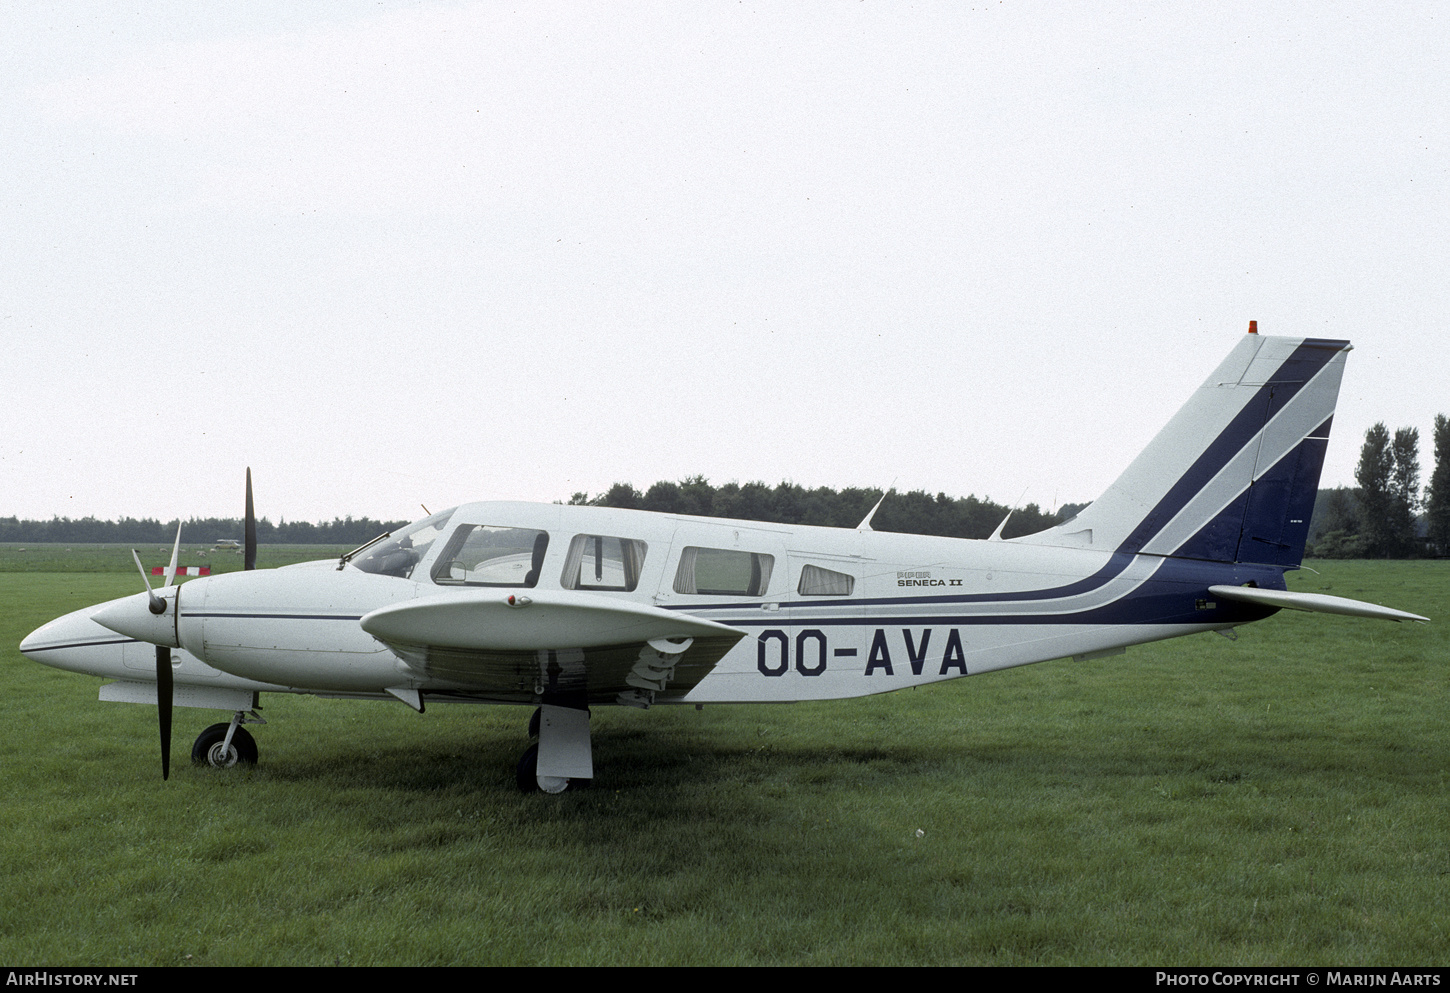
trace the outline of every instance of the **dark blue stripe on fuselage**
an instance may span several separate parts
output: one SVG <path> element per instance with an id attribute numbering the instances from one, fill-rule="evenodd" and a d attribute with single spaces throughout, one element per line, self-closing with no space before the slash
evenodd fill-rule
<path id="1" fill-rule="evenodd" d="M 854 606 L 863 609 L 850 615 L 798 616 L 828 605 L 803 602 L 781 602 L 772 617 L 714 618 L 732 627 L 772 626 L 783 622 L 795 628 L 849 626 L 873 624 L 877 626 L 1097 624 L 1103 625 L 1245 623 L 1272 615 L 1278 609 L 1221 600 L 1214 609 L 1198 609 L 1198 600 L 1215 600 L 1206 590 L 1212 585 L 1243 585 L 1251 582 L 1263 589 L 1285 589 L 1282 569 L 1270 566 L 1208 563 L 1161 557 L 1154 573 L 1125 595 L 1109 603 L 1066 613 L 940 613 L 904 615 L 868 615 L 865 606 L 885 604 L 939 610 L 967 600 L 962 597 L 909 597 L 867 601 L 833 601 L 831 606 Z M 974 596 L 970 602 L 980 605 L 1021 603 L 1023 594 Z M 670 607 L 694 613 L 706 609 L 759 610 L 739 603 Z"/>
<path id="2" fill-rule="evenodd" d="M 1090 592 L 1102 586 L 1125 570 L 1134 559 L 1132 555 L 1113 553 L 1106 565 L 1090 576 L 1061 586 L 1042 589 L 1010 592 L 908 597 L 884 597 L 861 599 L 812 600 L 808 602 L 790 604 L 789 606 L 817 608 L 840 606 L 862 607 L 922 603 L 942 604 L 971 603 L 1021 602 L 1064 598 Z M 739 603 L 715 603 L 700 605 L 661 605 L 664 609 L 681 610 L 689 612 L 740 609 Z"/>

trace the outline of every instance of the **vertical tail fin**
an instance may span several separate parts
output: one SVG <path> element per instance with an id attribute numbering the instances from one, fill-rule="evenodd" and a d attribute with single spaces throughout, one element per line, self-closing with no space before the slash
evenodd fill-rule
<path id="1" fill-rule="evenodd" d="M 1070 522 L 1018 541 L 1231 562 L 1257 563 L 1293 568 L 1301 562 L 1349 341 L 1281 338 L 1249 334 L 1105 493 Z"/>

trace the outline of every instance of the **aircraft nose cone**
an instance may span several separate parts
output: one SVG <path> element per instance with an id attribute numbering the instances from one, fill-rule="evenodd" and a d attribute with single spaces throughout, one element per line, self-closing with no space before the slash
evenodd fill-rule
<path id="1" fill-rule="evenodd" d="M 143 593 L 114 601 L 98 610 L 91 616 L 94 621 L 111 630 L 139 641 L 171 647 L 178 647 L 176 615 L 176 586 L 157 591 L 166 607 L 164 613 L 156 614 L 150 610 L 150 595 Z"/>
<path id="2" fill-rule="evenodd" d="M 73 639 L 65 637 L 68 631 L 62 630 L 70 625 L 61 623 L 70 621 L 69 616 L 49 622 L 33 631 L 22 640 L 19 646 L 21 653 L 35 661 L 43 661 L 36 656 L 41 652 L 63 643 L 67 643 Z"/>
<path id="3" fill-rule="evenodd" d="M 20 652 L 30 658 L 30 652 L 39 647 L 43 642 L 41 638 L 46 627 L 42 626 L 23 638 L 19 646 Z"/>
<path id="4" fill-rule="evenodd" d="M 129 640 L 97 624 L 90 617 L 95 608 L 86 608 L 51 621 L 27 635 L 20 645 L 20 652 L 33 661 L 59 669 L 108 676 L 122 675 L 115 670 L 121 664 L 118 647 Z"/>

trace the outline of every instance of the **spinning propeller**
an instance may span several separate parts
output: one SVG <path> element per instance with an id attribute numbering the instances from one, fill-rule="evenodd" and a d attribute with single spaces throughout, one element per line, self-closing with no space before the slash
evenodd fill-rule
<path id="1" fill-rule="evenodd" d="M 174 692 L 170 648 L 167 643 L 156 643 L 156 669 L 158 714 L 163 780 L 169 779 L 172 714 Z M 255 570 L 257 543 L 251 476 L 249 467 L 246 474 L 244 537 L 244 570 Z M 168 601 L 154 591 L 142 565 L 137 551 L 133 549 L 133 558 L 141 574 L 148 599 L 148 610 L 159 619 L 168 609 Z M 166 570 L 163 591 L 173 586 L 177 573 L 181 528 L 179 522 L 169 565 Z M 175 609 L 177 599 L 174 594 L 170 599 L 173 609 L 173 623 L 178 619 Z M 179 645 L 179 637 L 174 639 Z"/>

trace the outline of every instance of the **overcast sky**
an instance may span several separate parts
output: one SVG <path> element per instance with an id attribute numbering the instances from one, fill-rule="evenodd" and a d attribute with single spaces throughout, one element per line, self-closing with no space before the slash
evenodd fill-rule
<path id="1" fill-rule="evenodd" d="M 473 499 L 566 500 L 572 492 L 682 478 L 930 490 L 1051 506 L 1095 498 L 1257 320 L 1262 333 L 1353 339 L 1323 484 L 1349 484 L 1368 425 L 1418 426 L 1428 478 L 1433 415 L 1450 410 L 1445 317 L 1450 294 L 1450 17 L 1439 3 L 651 3 L 184 3 L 7 6 L 5 60 L 0 63 L 0 260 L 0 516 L 239 516 L 244 467 L 254 469 L 259 513 L 274 519 L 399 518 Z"/>

